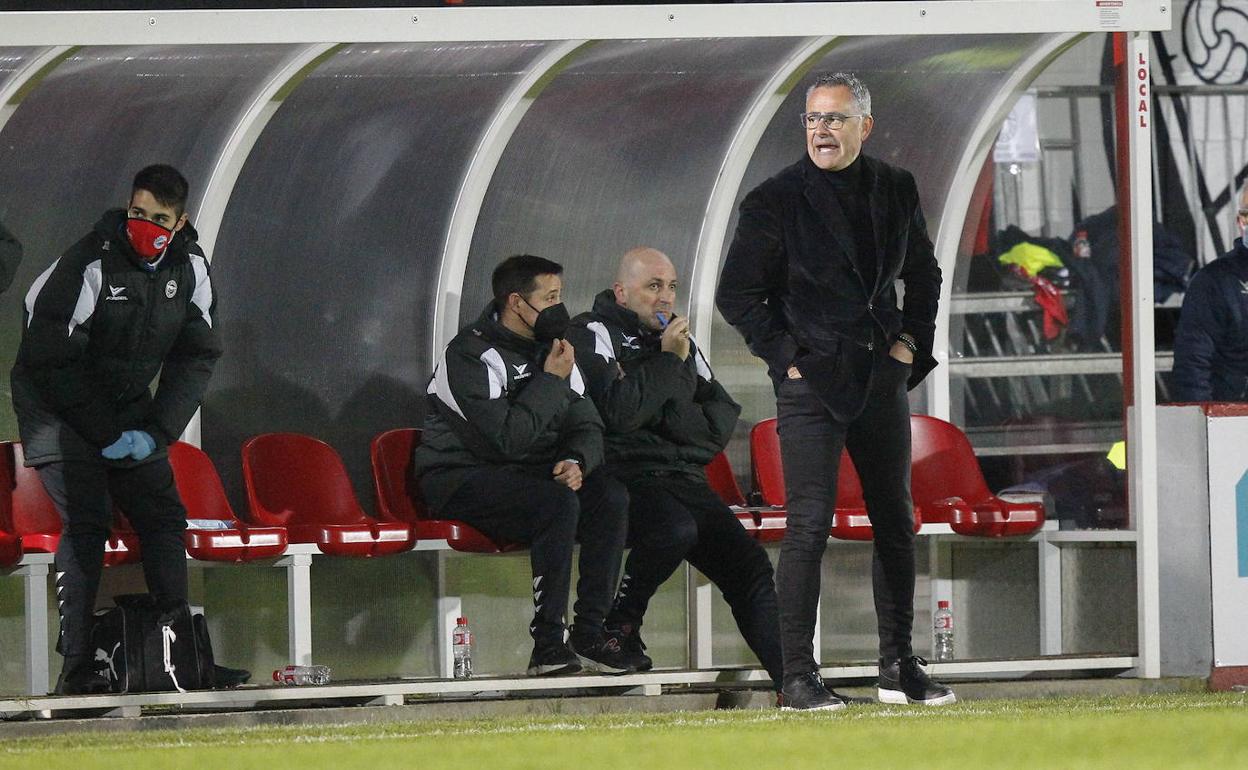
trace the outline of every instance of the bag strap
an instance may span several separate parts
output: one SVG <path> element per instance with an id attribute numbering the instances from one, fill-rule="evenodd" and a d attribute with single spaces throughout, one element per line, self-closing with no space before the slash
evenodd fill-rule
<path id="1" fill-rule="evenodd" d="M 165 671 L 169 676 L 178 692 L 185 694 L 186 690 L 182 688 L 178 681 L 175 672 L 177 667 L 172 663 L 171 648 L 172 642 L 176 641 L 177 637 L 171 624 L 162 624 L 163 665 Z"/>

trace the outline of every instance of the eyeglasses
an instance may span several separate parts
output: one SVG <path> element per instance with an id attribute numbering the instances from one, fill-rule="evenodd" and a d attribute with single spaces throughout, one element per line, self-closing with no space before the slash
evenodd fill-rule
<path id="1" fill-rule="evenodd" d="M 866 114 L 845 115 L 838 113 L 805 112 L 800 115 L 804 127 L 808 130 L 815 130 L 821 122 L 826 129 L 842 129 L 848 119 L 868 117 Z"/>

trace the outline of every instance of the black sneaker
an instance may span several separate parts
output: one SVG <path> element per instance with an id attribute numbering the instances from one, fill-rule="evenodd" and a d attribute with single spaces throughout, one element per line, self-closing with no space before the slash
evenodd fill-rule
<path id="1" fill-rule="evenodd" d="M 614 639 L 619 645 L 632 664 L 635 671 L 643 672 L 651 670 L 653 666 L 653 661 L 645 652 L 646 646 L 640 637 L 639 628 L 636 624 L 621 624 L 617 625 L 608 625 L 603 629 L 607 640 Z"/>
<path id="2" fill-rule="evenodd" d="M 54 693 L 58 695 L 85 695 L 110 693 L 112 690 L 110 681 L 99 671 L 89 665 L 83 665 L 63 669 L 58 678 Z"/>
<path id="3" fill-rule="evenodd" d="M 579 658 L 585 669 L 607 674 L 625 674 L 637 671 L 637 663 L 625 652 L 617 638 L 609 637 L 602 631 L 597 634 L 585 636 L 572 634 L 570 646 Z"/>
<path id="4" fill-rule="evenodd" d="M 581 671 L 582 667 L 579 657 L 560 639 L 556 642 L 536 645 L 531 655 L 527 671 L 529 676 L 549 676 L 573 674 Z"/>
<path id="5" fill-rule="evenodd" d="M 225 689 L 237 687 L 245 683 L 250 679 L 251 675 L 250 671 L 241 669 L 236 669 L 214 664 L 213 671 L 213 687 L 219 689 Z"/>
<path id="6" fill-rule="evenodd" d="M 882 703 L 897 704 L 917 704 L 935 706 L 952 704 L 956 702 L 956 697 L 950 687 L 934 682 L 922 668 L 929 663 L 920 656 L 911 656 L 903 659 L 880 660 L 880 672 L 877 693 L 878 700 Z"/>
<path id="7" fill-rule="evenodd" d="M 825 686 L 819 673 L 809 673 L 786 678 L 777 701 L 782 711 L 797 711 L 840 710 L 846 707 L 845 702 L 831 693 Z"/>

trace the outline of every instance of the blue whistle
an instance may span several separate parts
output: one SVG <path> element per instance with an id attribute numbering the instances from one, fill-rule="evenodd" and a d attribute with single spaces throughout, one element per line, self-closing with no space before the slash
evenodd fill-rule
<path id="1" fill-rule="evenodd" d="M 661 328 L 666 328 L 670 321 L 666 313 L 661 311 L 657 311 L 655 315 L 660 324 Z"/>

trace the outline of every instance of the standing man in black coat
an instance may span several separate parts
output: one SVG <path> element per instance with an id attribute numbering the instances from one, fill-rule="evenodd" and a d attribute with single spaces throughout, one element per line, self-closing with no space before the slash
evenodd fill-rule
<path id="1" fill-rule="evenodd" d="M 704 467 L 729 443 L 741 409 L 712 373 L 706 358 L 689 335 L 688 319 L 674 314 L 678 280 L 668 256 L 653 248 L 631 249 L 623 256 L 613 285 L 596 296 L 592 311 L 574 318 L 568 337 L 576 349 L 578 364 L 586 377 L 587 392 L 596 405 L 605 425 L 606 468 L 629 489 L 629 553 L 618 593 L 606 623 L 606 632 L 645 671 L 652 665 L 639 635 L 649 600 L 685 559 L 721 589 L 745 640 L 780 688 L 781 660 L 773 569 L 763 547 L 746 532 L 730 509 L 709 486 Z"/>
<path id="2" fill-rule="evenodd" d="M 187 516 L 174 483 L 166 447 L 180 436 L 198 407 L 222 350 L 214 327 L 215 295 L 207 261 L 185 211 L 189 185 L 180 173 L 168 165 L 147 166 L 136 175 L 127 208 L 106 211 L 94 228 L 37 277 L 26 296 L 23 335 L 12 377 L 13 403 L 28 465 L 36 468 L 64 523 L 56 557 L 60 634 L 57 648 L 65 659 L 56 690 L 61 695 L 108 691 L 109 683 L 94 667 L 89 636 L 114 502 L 126 514 L 140 537 L 144 573 L 149 590 L 161 604 L 175 605 L 187 600 L 186 554 L 183 539 Z M 154 395 L 148 388 L 160 376 Z"/>
<path id="3" fill-rule="evenodd" d="M 839 709 L 844 703 L 822 685 L 812 641 L 820 590 L 820 567 L 835 508 L 839 456 L 847 448 L 859 472 L 874 533 L 873 585 L 880 641 L 879 699 L 888 703 L 945 704 L 956 700 L 949 688 L 931 681 L 911 647 L 915 574 L 914 512 L 910 491 L 910 435 L 907 393 L 935 366 L 932 349 L 941 278 L 911 173 L 859 154 L 873 127 L 869 91 L 854 74 L 823 75 L 809 88 L 801 120 L 806 132 L 806 156 L 750 192 L 741 204 L 737 231 L 721 275 L 716 302 L 723 316 L 742 333 L 752 352 L 766 362 L 777 392 L 778 425 L 789 513 L 777 578 L 784 666 L 783 700 L 786 709 Z M 899 308 L 894 282 L 905 283 L 905 308 Z"/>

